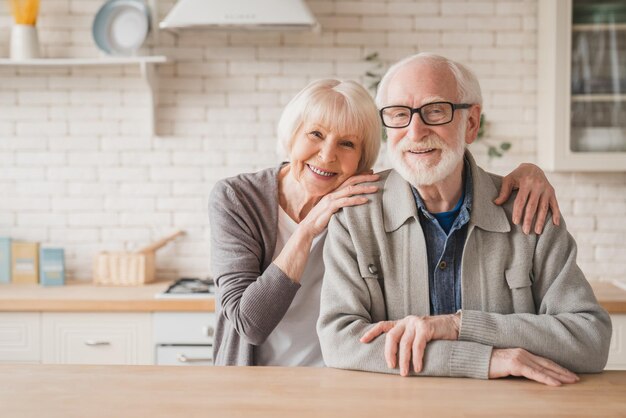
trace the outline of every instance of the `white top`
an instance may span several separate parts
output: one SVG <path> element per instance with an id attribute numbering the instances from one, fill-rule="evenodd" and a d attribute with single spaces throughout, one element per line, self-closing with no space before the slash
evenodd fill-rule
<path id="1" fill-rule="evenodd" d="M 256 364 L 266 366 L 303 366 L 320 367 L 324 366 L 319 340 L 316 331 L 316 324 L 319 314 L 320 293 L 324 273 L 323 256 L 323 248 L 326 230 L 313 240 L 308 260 L 300 281 L 301 286 L 283 318 L 262 345 L 256 349 Z M 290 218 L 284 210 L 279 205 L 277 240 L 273 260 L 279 255 L 288 240 L 297 228 L 298 224 Z"/>

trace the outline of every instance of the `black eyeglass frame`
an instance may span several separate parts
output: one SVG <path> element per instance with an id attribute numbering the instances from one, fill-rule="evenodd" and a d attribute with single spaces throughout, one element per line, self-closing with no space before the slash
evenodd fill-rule
<path id="1" fill-rule="evenodd" d="M 455 111 L 458 109 L 467 109 L 472 107 L 472 104 L 464 103 L 455 103 L 444 101 L 438 102 L 433 102 L 425 104 L 418 108 L 412 108 L 408 106 L 396 105 L 388 106 L 384 107 L 379 110 L 379 114 L 383 125 L 388 128 L 396 129 L 400 129 L 408 127 L 412 123 L 412 118 L 415 113 L 419 114 L 420 118 L 425 125 L 432 126 L 439 126 L 447 124 L 452 122 L 454 118 Z M 446 122 L 440 123 L 430 123 L 425 120 L 421 112 L 421 109 L 427 106 L 434 105 L 437 104 L 449 104 L 452 108 L 452 114 L 450 120 Z M 390 108 L 404 108 L 410 111 L 410 116 L 407 124 L 402 126 L 389 126 L 385 123 L 383 115 L 384 110 Z"/>

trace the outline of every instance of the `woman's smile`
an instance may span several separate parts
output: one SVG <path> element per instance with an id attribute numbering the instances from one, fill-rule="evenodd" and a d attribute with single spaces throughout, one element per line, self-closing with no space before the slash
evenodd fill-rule
<path id="1" fill-rule="evenodd" d="M 325 170 L 317 166 L 312 165 L 310 164 L 306 164 L 310 171 L 311 172 L 312 172 L 314 176 L 318 177 L 322 180 L 330 180 L 334 177 L 338 175 L 336 174 L 338 173 L 327 170 Z"/>

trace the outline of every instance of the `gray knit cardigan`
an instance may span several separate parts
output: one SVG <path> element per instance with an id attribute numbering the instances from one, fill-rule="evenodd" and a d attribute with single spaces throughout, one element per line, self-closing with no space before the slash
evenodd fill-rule
<path id="1" fill-rule="evenodd" d="M 209 211 L 211 235 L 211 271 L 217 283 L 216 306 L 217 319 L 214 345 L 214 365 L 255 365 L 255 346 L 262 344 L 284 316 L 300 287 L 272 262 L 277 237 L 278 219 L 278 166 L 254 173 L 244 174 L 218 181 L 209 198 Z"/>

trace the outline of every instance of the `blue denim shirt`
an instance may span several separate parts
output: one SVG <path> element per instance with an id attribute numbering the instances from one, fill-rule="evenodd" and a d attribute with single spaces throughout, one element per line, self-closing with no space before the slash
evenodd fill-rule
<path id="1" fill-rule="evenodd" d="M 464 199 L 458 215 L 454 221 L 450 230 L 447 234 L 433 215 L 427 210 L 423 201 L 416 189 L 412 188 L 418 210 L 419 221 L 424 232 L 427 249 L 429 278 L 430 300 L 430 315 L 438 315 L 454 313 L 461 308 L 461 268 L 462 256 L 467 233 L 467 226 L 469 221 L 472 204 L 472 182 L 469 163 L 465 160 L 463 177 L 464 185 Z"/>

